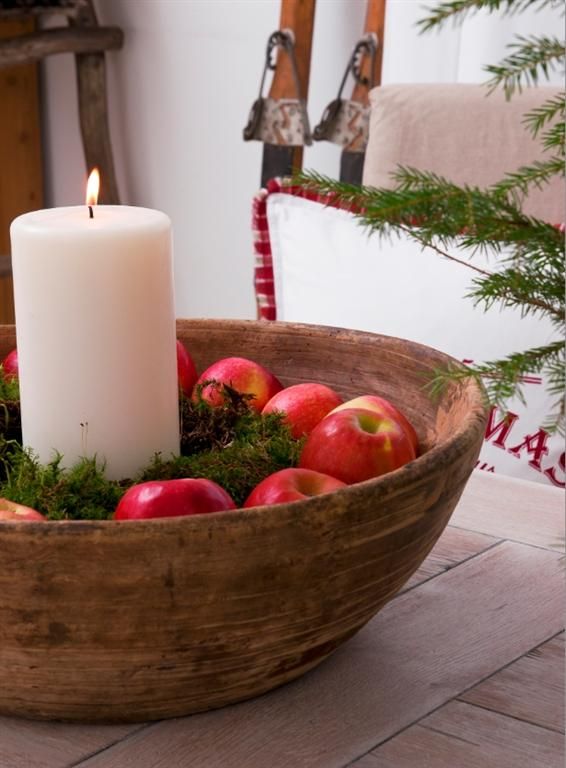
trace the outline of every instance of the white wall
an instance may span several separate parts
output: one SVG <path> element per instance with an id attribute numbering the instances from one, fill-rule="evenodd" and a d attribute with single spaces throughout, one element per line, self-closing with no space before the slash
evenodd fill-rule
<path id="1" fill-rule="evenodd" d="M 121 25 L 126 35 L 123 51 L 108 54 L 112 140 L 123 202 L 158 208 L 169 214 L 174 225 L 177 316 L 251 318 L 256 315 L 252 281 L 253 266 L 250 221 L 251 198 L 260 186 L 261 144 L 242 142 L 242 131 L 251 104 L 257 95 L 267 36 L 279 26 L 279 0 L 96 0 L 101 23 Z M 383 82 L 483 81 L 482 64 L 497 61 L 514 33 L 562 32 L 562 21 L 549 13 L 498 19 L 481 15 L 468 20 L 461 31 L 453 28 L 419 37 L 413 23 L 423 15 L 421 0 L 388 0 Z M 52 57 L 44 66 L 44 91 L 47 201 L 49 205 L 76 204 L 84 199 L 85 170 L 79 134 L 72 55 Z M 327 103 L 334 97 L 352 46 L 361 34 L 365 12 L 365 0 L 317 0 L 309 101 L 310 122 L 315 125 Z M 340 148 L 320 143 L 305 151 L 305 166 L 337 176 Z"/>

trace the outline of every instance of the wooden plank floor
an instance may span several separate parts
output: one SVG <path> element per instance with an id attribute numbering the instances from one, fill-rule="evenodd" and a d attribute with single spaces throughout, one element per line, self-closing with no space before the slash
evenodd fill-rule
<path id="1" fill-rule="evenodd" d="M 475 474 L 450 525 L 425 563 L 404 590 L 359 633 L 317 669 L 296 682 L 251 701 L 214 712 L 159 723 L 116 727 L 56 725 L 0 718 L 0 767 L 5 768 L 290 768 L 512 768 L 553 768 L 564 763 L 563 740 L 563 559 L 558 549 L 563 523 L 563 495 L 559 491 L 512 480 Z M 486 505 L 496 503 L 507 521 L 507 528 Z"/>
<path id="2" fill-rule="evenodd" d="M 514 768 L 521 765 L 530 768 L 559 768 L 563 767 L 564 715 L 564 634 L 561 633 L 447 704 L 351 765 L 357 768 L 411 768 L 417 764 L 439 768 Z"/>
<path id="3" fill-rule="evenodd" d="M 367 768 L 410 768 L 417 765 L 438 768 L 514 768 L 521 766 L 528 768 L 563 768 L 561 753 L 563 737 L 559 734 L 496 712 L 473 706 L 457 700 L 449 703 L 368 756 Z"/>
<path id="4" fill-rule="evenodd" d="M 450 521 L 451 527 L 457 527 L 484 533 L 489 535 L 558 551 L 564 553 L 564 539 L 565 529 L 563 509 L 563 493 L 551 486 L 517 479 L 510 479 L 477 471 L 472 477 L 470 491 L 463 496 Z"/>
<path id="5" fill-rule="evenodd" d="M 562 733 L 564 728 L 565 709 L 563 680 L 564 674 L 564 632 L 555 638 L 543 644 L 484 682 L 461 695 L 459 699 L 468 703 L 508 715 L 516 719 Z"/>

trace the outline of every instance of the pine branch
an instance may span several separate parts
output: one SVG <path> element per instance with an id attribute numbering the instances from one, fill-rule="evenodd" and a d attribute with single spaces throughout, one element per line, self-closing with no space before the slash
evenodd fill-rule
<path id="1" fill-rule="evenodd" d="M 501 11 L 505 14 L 510 14 L 522 12 L 528 7 L 532 7 L 536 9 L 541 9 L 548 6 L 557 8 L 561 6 L 561 0 L 446 0 L 445 2 L 441 2 L 432 7 L 426 7 L 422 10 L 428 15 L 417 23 L 420 33 L 424 33 L 434 28 L 439 28 L 451 19 L 456 23 L 462 23 L 466 17 L 480 10 L 485 10 L 489 13 Z"/>
<path id="2" fill-rule="evenodd" d="M 541 247 L 535 243 L 524 243 L 511 251 L 507 257 L 503 259 L 503 263 L 508 264 L 513 264 L 518 268 L 522 269 L 528 272 L 536 273 L 540 272 L 544 274 L 550 273 L 554 274 L 559 283 L 564 271 L 564 249 L 560 247 L 560 243 L 548 248 L 550 244 L 546 244 L 547 247 Z M 558 235 L 563 244 L 563 237 L 562 230 L 557 227 Z"/>
<path id="3" fill-rule="evenodd" d="M 440 247 L 453 247 L 455 237 L 463 248 L 474 251 L 486 244 L 498 250 L 507 244 L 516 245 L 525 241 L 544 249 L 563 249 L 563 239 L 560 232 L 550 224 L 525 215 L 513 197 L 493 188 L 485 190 L 470 186 L 459 186 L 433 173 L 400 167 L 392 176 L 398 185 L 393 189 L 360 187 L 343 183 L 314 172 L 298 174 L 295 182 L 343 206 L 357 209 L 367 229 L 389 235 L 400 225 L 419 229 L 419 236 L 438 241 Z"/>
<path id="4" fill-rule="evenodd" d="M 392 175 L 398 186 L 393 192 L 401 191 L 409 193 L 402 202 L 407 205 L 420 201 L 419 210 L 410 211 L 409 223 L 416 224 L 426 232 L 444 238 L 445 244 L 456 244 L 446 238 L 458 238 L 458 245 L 467 250 L 486 250 L 486 246 L 498 250 L 510 244 L 517 247 L 522 241 L 547 251 L 563 251 L 563 237 L 555 226 L 528 216 L 521 211 L 521 201 L 517 196 L 495 185 L 485 190 L 467 185 L 459 186 L 433 173 L 400 167 Z M 376 212 L 368 205 L 367 216 Z M 436 207 L 426 208 L 434 202 Z M 379 203 L 376 195 L 377 208 Z"/>
<path id="5" fill-rule="evenodd" d="M 499 182 L 492 186 L 492 191 L 504 193 L 511 193 L 516 191 L 523 195 L 527 193 L 530 187 L 542 188 L 556 176 L 564 176 L 565 167 L 563 158 L 557 156 L 544 161 L 535 161 L 530 165 L 521 167 L 516 171 L 509 173 Z M 522 198 L 517 198 L 517 203 L 519 206 L 522 202 Z"/>
<path id="6" fill-rule="evenodd" d="M 446 259 L 459 264 L 480 274 L 488 277 L 493 274 L 486 270 L 482 269 L 467 261 L 460 259 L 449 253 L 429 237 L 421 233 L 418 229 L 406 227 L 403 225 L 398 225 L 398 231 L 406 234 L 412 239 L 421 244 L 425 248 L 429 248 L 433 250 L 441 256 Z"/>
<path id="7" fill-rule="evenodd" d="M 439 393 L 450 381 L 474 378 L 483 383 L 490 403 L 503 408 L 510 397 L 518 397 L 524 404 L 525 400 L 522 385 L 526 376 L 538 373 L 545 375 L 548 381 L 548 391 L 558 396 L 562 394 L 564 383 L 564 366 L 565 350 L 563 341 L 557 341 L 550 344 L 511 354 L 501 359 L 477 365 L 451 367 L 447 369 L 436 370 L 434 378 L 429 382 L 429 389 L 433 395 Z M 565 416 L 564 401 L 561 397 L 556 404 L 556 411 L 549 426 L 563 432 Z"/>
<path id="8" fill-rule="evenodd" d="M 548 315 L 558 324 L 562 325 L 564 321 L 564 295 L 562 273 L 527 272 L 514 266 L 502 270 L 472 281 L 472 289 L 467 296 L 474 299 L 475 304 L 484 303 L 486 311 L 498 302 L 504 307 L 516 307 L 520 309 L 522 316 L 539 312 Z"/>
<path id="9" fill-rule="evenodd" d="M 554 407 L 557 412 L 553 419 L 550 415 L 542 426 L 551 433 L 557 429 L 563 433 L 566 419 L 566 401 L 564 396 L 565 372 L 564 357 L 548 361 L 545 369 L 547 380 L 546 388 L 549 394 L 555 398 L 555 402 Z"/>
<path id="10" fill-rule="evenodd" d="M 562 123 L 565 117 L 566 107 L 566 92 L 562 91 L 551 98 L 546 100 L 544 103 L 525 114 L 523 121 L 535 139 L 541 130 L 558 117 Z"/>
<path id="11" fill-rule="evenodd" d="M 536 85 L 542 72 L 547 79 L 550 72 L 563 64 L 565 53 L 564 42 L 556 38 L 551 38 L 544 36 L 533 36 L 529 37 L 517 36 L 518 42 L 510 44 L 508 48 L 514 51 L 498 64 L 485 67 L 486 71 L 493 76 L 487 84 L 491 91 L 502 85 L 508 98 L 517 90 L 521 91 L 524 85 Z"/>
<path id="12" fill-rule="evenodd" d="M 566 133 L 564 120 L 561 120 L 546 131 L 541 136 L 542 145 L 544 151 L 549 151 L 553 150 L 558 153 L 558 157 L 565 158 L 565 142 L 564 144 Z"/>

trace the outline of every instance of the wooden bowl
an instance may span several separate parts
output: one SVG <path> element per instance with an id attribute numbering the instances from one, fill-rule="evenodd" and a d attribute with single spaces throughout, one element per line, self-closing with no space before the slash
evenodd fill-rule
<path id="1" fill-rule="evenodd" d="M 187 320 L 178 322 L 178 336 L 188 345 L 200 371 L 216 359 L 236 354 L 254 359 L 271 369 L 286 384 L 310 381 L 326 383 L 348 398 L 367 393 L 381 394 L 403 408 L 417 429 L 425 453 L 396 472 L 326 495 L 294 503 L 192 517 L 129 522 L 66 521 L 45 523 L 0 523 L 0 713 L 36 718 L 116 722 L 166 718 L 215 708 L 252 697 L 292 680 L 315 666 L 362 627 L 393 596 L 419 566 L 444 529 L 476 461 L 482 441 L 486 415 L 480 388 L 472 380 L 451 384 L 437 401 L 431 401 L 423 388 L 427 375 L 451 359 L 429 348 L 398 339 L 340 329 L 281 323 Z M 0 327 L 0 360 L 15 344 L 14 328 Z"/>

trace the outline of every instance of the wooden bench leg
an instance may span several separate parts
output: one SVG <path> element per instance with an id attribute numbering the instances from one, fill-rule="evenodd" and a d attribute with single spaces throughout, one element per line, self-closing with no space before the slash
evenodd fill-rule
<path id="1" fill-rule="evenodd" d="M 101 176 L 101 193 L 99 202 L 107 204 L 118 204 L 120 201 L 113 160 L 108 117 L 105 60 L 104 53 L 76 54 L 79 113 L 81 132 L 87 170 L 89 171 L 95 166 L 99 168 Z"/>

